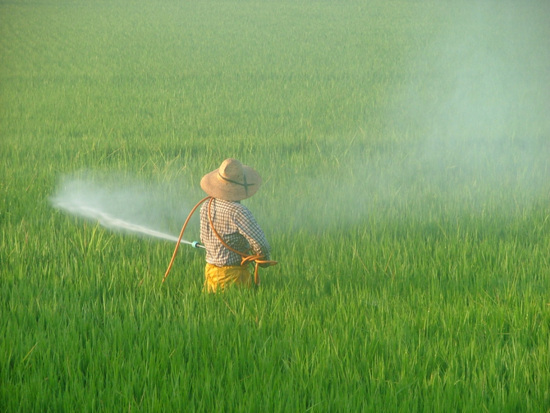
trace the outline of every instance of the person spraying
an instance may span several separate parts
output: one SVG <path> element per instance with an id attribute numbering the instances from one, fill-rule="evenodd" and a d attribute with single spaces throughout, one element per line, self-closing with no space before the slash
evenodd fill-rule
<path id="1" fill-rule="evenodd" d="M 200 239 L 206 250 L 205 282 L 204 287 L 207 292 L 213 292 L 222 291 L 230 285 L 237 285 L 247 287 L 252 287 L 252 279 L 248 266 L 249 262 L 256 261 L 255 282 L 259 282 L 257 271 L 259 266 L 266 266 L 275 264 L 270 258 L 270 246 L 263 231 L 248 208 L 241 204 L 242 200 L 249 198 L 257 192 L 262 182 L 260 175 L 252 168 L 243 164 L 238 160 L 229 158 L 223 161 L 219 168 L 203 176 L 200 182 L 201 187 L 209 197 L 202 205 L 200 211 Z"/>
<path id="2" fill-rule="evenodd" d="M 206 252 L 206 260 L 204 289 L 209 292 L 223 291 L 228 286 L 234 284 L 247 287 L 252 287 L 251 275 L 248 270 L 248 264 L 255 263 L 254 281 L 257 286 L 259 282 L 258 268 L 278 264 L 270 259 L 270 247 L 264 233 L 249 210 L 239 202 L 255 194 L 261 185 L 261 177 L 254 169 L 235 159 L 230 158 L 223 161 L 220 167 L 204 176 L 200 183 L 201 187 L 208 195 L 194 206 L 183 225 L 170 262 L 163 279 L 164 283 L 173 265 L 180 243 L 188 243 L 197 248 L 204 248 Z M 183 241 L 182 237 L 190 218 L 201 204 L 200 221 L 200 236 L 202 244 Z"/>

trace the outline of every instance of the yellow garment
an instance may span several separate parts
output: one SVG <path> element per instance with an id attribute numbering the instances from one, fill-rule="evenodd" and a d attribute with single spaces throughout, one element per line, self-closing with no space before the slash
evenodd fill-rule
<path id="1" fill-rule="evenodd" d="M 252 286 L 252 278 L 247 265 L 243 266 L 228 266 L 218 267 L 215 265 L 207 263 L 205 269 L 205 282 L 204 287 L 207 292 L 211 293 L 215 293 L 219 287 L 223 292 L 227 285 L 235 284 L 249 288 Z"/>

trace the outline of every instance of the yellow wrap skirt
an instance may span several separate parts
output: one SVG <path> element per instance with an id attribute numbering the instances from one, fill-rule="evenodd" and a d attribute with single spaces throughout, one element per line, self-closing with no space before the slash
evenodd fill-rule
<path id="1" fill-rule="evenodd" d="M 227 266 L 219 267 L 215 265 L 207 263 L 205 269 L 205 279 L 204 290 L 210 293 L 215 293 L 219 290 L 224 291 L 227 286 L 233 284 L 250 288 L 252 285 L 252 277 L 249 270 L 248 265 L 242 266 Z"/>

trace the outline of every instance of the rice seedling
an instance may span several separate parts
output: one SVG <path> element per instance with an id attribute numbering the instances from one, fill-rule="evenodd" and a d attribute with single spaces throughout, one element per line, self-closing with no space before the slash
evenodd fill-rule
<path id="1" fill-rule="evenodd" d="M 112 2 L 0 2 L 0 309 L 0 410 L 5 411 L 343 411 L 548 411 L 550 404 L 550 323 L 548 291 L 550 246 L 550 149 L 548 116 L 548 4 L 538 0 L 527 4 L 410 2 L 197 2 L 119 0 Z M 167 283 L 161 282 L 174 242 L 121 231 L 55 208 L 51 199 L 70 195 L 147 228 L 177 235 L 188 211 L 203 195 L 197 182 L 229 155 L 256 167 L 265 180 L 261 191 L 247 203 L 266 232 L 279 265 L 262 271 L 260 288 L 209 295 L 203 293 L 203 252 L 183 246 Z M 199 229 L 195 220 L 186 236 L 197 240 Z"/>

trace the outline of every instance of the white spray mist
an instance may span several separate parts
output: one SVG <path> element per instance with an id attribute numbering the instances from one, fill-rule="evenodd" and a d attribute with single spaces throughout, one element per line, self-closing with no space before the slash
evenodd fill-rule
<path id="1" fill-rule="evenodd" d="M 178 192 L 168 185 L 164 184 L 151 185 L 142 183 L 119 174 L 109 174 L 86 171 L 62 178 L 55 194 L 50 200 L 54 207 L 73 215 L 97 222 L 104 227 L 109 229 L 137 234 L 177 242 L 178 238 L 175 234 L 174 228 L 183 223 L 189 208 L 173 194 Z M 181 240 L 182 243 L 198 246 L 195 242 Z"/>
<path id="2" fill-rule="evenodd" d="M 381 116 L 381 129 L 363 129 L 352 139 L 342 156 L 320 158 L 316 173 L 285 189 L 292 199 L 299 199 L 290 218 L 294 217 L 298 227 L 310 224 L 315 228 L 323 228 L 335 221 L 338 225 L 356 222 L 370 216 L 416 219 L 423 221 L 457 216 L 514 215 L 550 199 L 550 53 L 550 28 L 547 18 L 550 7 L 542 2 L 488 2 L 448 3 L 447 19 L 429 41 L 414 51 L 404 70 L 404 77 L 387 93 L 392 103 Z M 329 165 L 329 173 L 323 173 L 322 160 Z"/>
<path id="3" fill-rule="evenodd" d="M 415 61 L 422 62 L 415 77 L 413 70 L 408 84 L 400 85 L 398 104 L 388 116 L 388 128 L 404 133 L 410 124 L 419 134 L 414 143 L 405 143 L 401 149 L 399 159 L 387 159 L 387 166 L 378 170 L 383 183 L 379 189 L 407 196 L 406 203 L 428 201 L 441 202 L 448 210 L 460 206 L 474 212 L 493 208 L 511 211 L 528 206 L 535 200 L 548 195 L 550 164 L 550 121 L 547 113 L 550 105 L 550 55 L 544 51 L 550 47 L 550 30 L 545 17 L 550 7 L 540 2 L 489 2 L 461 3 L 452 9 L 452 18 L 423 50 Z M 425 195 L 426 200 L 418 201 L 413 193 L 406 193 L 410 187 Z"/>

